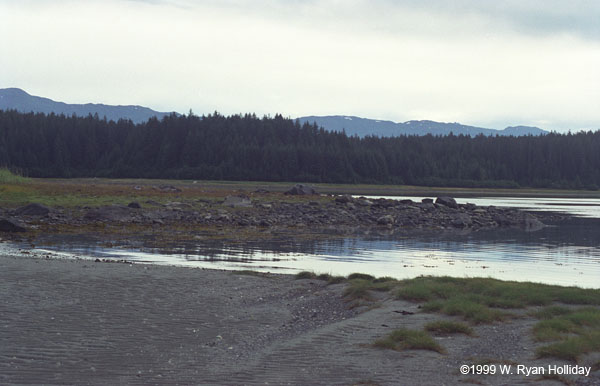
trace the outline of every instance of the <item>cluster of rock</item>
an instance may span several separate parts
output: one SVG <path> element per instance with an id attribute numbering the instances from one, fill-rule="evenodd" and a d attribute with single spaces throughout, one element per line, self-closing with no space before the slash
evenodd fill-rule
<path id="1" fill-rule="evenodd" d="M 126 206 L 114 205 L 68 211 L 47 208 L 35 203 L 16 210 L 0 221 L 0 231 L 23 231 L 27 227 L 20 222 L 34 219 L 38 223 L 62 224 L 125 223 L 154 225 L 181 224 L 214 226 L 297 227 L 333 227 L 342 230 L 346 227 L 379 227 L 405 229 L 467 229 L 474 230 L 501 227 L 517 227 L 527 230 L 534 230 L 545 226 L 533 215 L 519 210 L 492 206 L 482 207 L 471 204 L 458 204 L 452 197 L 439 197 L 435 200 L 426 198 L 420 202 L 405 200 L 355 198 L 348 195 L 328 197 L 321 196 L 290 202 L 282 200 L 264 200 L 270 195 L 256 201 L 245 195 L 226 197 L 224 201 L 217 203 L 205 200 L 160 203 L 152 201 L 141 203 L 133 202 Z"/>

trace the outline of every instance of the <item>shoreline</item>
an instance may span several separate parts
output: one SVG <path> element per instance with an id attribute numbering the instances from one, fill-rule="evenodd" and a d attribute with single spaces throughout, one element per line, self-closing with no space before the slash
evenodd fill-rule
<path id="1" fill-rule="evenodd" d="M 375 385 L 480 383 L 494 385 L 518 382 L 538 384 L 541 377 L 472 375 L 460 375 L 459 365 L 465 363 L 517 363 L 528 367 L 573 364 L 550 358 L 536 359 L 532 352 L 539 343 L 534 342 L 530 334 L 533 321 L 522 311 L 520 317 L 505 322 L 473 326 L 476 336 L 452 335 L 435 336 L 435 340 L 444 346 L 446 354 L 422 350 L 397 351 L 374 348 L 372 344 L 395 328 L 420 328 L 430 321 L 455 319 L 442 315 L 421 312 L 419 303 L 390 298 L 383 293 L 373 292 L 374 303 L 353 306 L 344 296 L 346 283 L 332 284 L 311 278 L 298 280 L 289 275 L 273 274 L 268 275 L 139 264 L 106 264 L 83 260 L 43 259 L 2 255 L 0 259 L 0 314 L 5 316 L 0 328 L 0 358 L 0 383 L 87 384 L 265 384 L 368 384 Z M 568 378 L 577 385 L 591 385 L 600 382 L 600 372 L 597 368 L 587 377 L 575 376 Z M 547 379 L 545 384 L 562 384 L 560 380 Z"/>

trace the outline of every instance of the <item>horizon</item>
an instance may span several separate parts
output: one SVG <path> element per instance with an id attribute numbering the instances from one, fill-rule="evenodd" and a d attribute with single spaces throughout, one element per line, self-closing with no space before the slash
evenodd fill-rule
<path id="1" fill-rule="evenodd" d="M 333 117 L 354 118 L 379 122 L 390 122 L 396 124 L 402 124 L 412 122 L 431 122 L 445 124 L 458 124 L 471 127 L 492 130 L 502 131 L 506 129 L 517 127 L 525 127 L 538 128 L 549 132 L 565 133 L 570 132 L 574 133 L 582 131 L 596 131 L 600 129 L 589 129 L 585 128 L 579 129 L 566 129 L 562 131 L 552 130 L 548 130 L 542 127 L 533 126 L 518 124 L 513 124 L 499 129 L 487 127 L 471 125 L 463 122 L 435 121 L 427 119 L 419 120 L 395 121 L 391 120 L 340 114 L 326 115 L 311 115 L 296 117 L 290 116 L 286 116 L 280 113 L 276 112 L 270 114 L 268 113 L 261 115 L 265 117 L 272 117 L 276 115 L 282 115 L 284 118 L 293 120 L 311 117 L 320 118 Z M 131 104 L 112 105 L 101 102 L 81 102 L 71 103 L 58 100 L 45 96 L 31 94 L 28 91 L 18 87 L 5 87 L 0 90 L 18 90 L 32 97 L 36 97 L 50 100 L 56 103 L 63 103 L 71 105 L 77 105 L 84 106 L 89 104 L 94 105 L 98 105 L 110 107 L 135 107 L 148 108 L 158 113 L 165 114 L 175 113 L 181 115 L 187 115 L 191 112 L 186 113 L 178 111 L 159 111 L 150 106 L 146 106 Z M 226 114 L 216 111 L 199 113 L 191 111 L 192 114 L 198 116 L 204 116 L 216 113 L 222 114 L 226 116 L 252 114 L 259 115 L 254 112 L 241 112 Z"/>
<path id="2" fill-rule="evenodd" d="M 509 1 L 500 5 L 467 0 L 449 4 L 440 0 L 423 1 L 355 0 L 341 4 L 332 0 L 195 1 L 191 0 L 93 0 L 88 2 L 31 0 L 16 3 L 0 0 L 0 34 L 18 37 L 6 42 L 1 60 L 0 85 L 21 88 L 31 94 L 71 104 L 141 105 L 157 111 L 195 112 L 200 115 L 218 111 L 226 115 L 250 113 L 291 117 L 341 115 L 396 122 L 427 120 L 496 129 L 521 125 L 559 132 L 600 129 L 600 119 L 596 101 L 600 99 L 600 30 L 596 22 L 600 15 L 600 5 L 584 1 Z M 118 13 L 120 20 L 108 23 Z"/>

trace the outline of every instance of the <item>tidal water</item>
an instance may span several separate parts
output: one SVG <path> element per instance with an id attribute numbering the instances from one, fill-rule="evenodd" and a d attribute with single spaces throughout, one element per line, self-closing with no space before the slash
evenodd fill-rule
<path id="1" fill-rule="evenodd" d="M 305 270 L 336 275 L 345 275 L 355 272 L 368 273 L 377 276 L 390 276 L 398 278 L 410 278 L 422 275 L 449 275 L 459 277 L 491 277 L 506 280 L 529 281 L 600 289 L 600 199 L 484 198 L 456 199 L 460 203 L 470 202 L 479 205 L 507 206 L 542 211 L 548 210 L 573 214 L 577 217 L 534 232 L 506 229 L 463 233 L 435 231 L 408 232 L 391 235 L 377 233 L 345 238 L 314 238 L 287 236 L 275 241 L 241 241 L 237 242 L 201 241 L 157 249 L 145 248 L 131 249 L 105 248 L 78 238 L 54 240 L 46 246 L 37 246 L 30 253 L 40 254 L 51 253 L 64 257 L 118 259 L 138 262 L 195 267 L 241 270 L 247 269 L 280 273 L 294 273 Z M 19 249 L 20 245 L 3 245 L 2 248 Z M 398 197 L 417 200 L 421 197 Z"/>

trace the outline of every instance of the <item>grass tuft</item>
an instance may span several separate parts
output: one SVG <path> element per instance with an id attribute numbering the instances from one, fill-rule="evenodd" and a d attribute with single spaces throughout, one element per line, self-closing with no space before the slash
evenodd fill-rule
<path id="1" fill-rule="evenodd" d="M 444 348 L 437 343 L 427 332 L 407 329 L 398 329 L 389 334 L 387 337 L 378 340 L 373 344 L 376 347 L 401 351 L 401 350 L 418 349 L 429 350 L 441 353 L 445 353 Z"/>
<path id="2" fill-rule="evenodd" d="M 375 280 L 375 277 L 371 275 L 367 274 L 359 273 L 353 273 L 348 276 L 348 280 L 360 279 L 365 280 L 371 281 Z"/>
<path id="3" fill-rule="evenodd" d="M 567 338 L 562 341 L 538 348 L 536 351 L 537 357 L 552 357 L 576 362 L 582 355 L 595 351 L 600 351 L 600 332 L 596 332 L 594 333 L 581 335 Z"/>
<path id="4" fill-rule="evenodd" d="M 295 278 L 299 280 L 300 279 L 313 279 L 317 278 L 317 276 L 314 272 L 308 271 L 301 271 L 295 275 Z"/>
<path id="5" fill-rule="evenodd" d="M 440 334 L 463 334 L 471 336 L 474 334 L 473 329 L 464 323 L 451 321 L 436 321 L 425 324 L 425 330 L 430 332 Z"/>
<path id="6" fill-rule="evenodd" d="M 348 301 L 353 301 L 364 300 L 369 301 L 373 300 L 373 296 L 368 292 L 371 288 L 372 283 L 368 280 L 362 279 L 355 279 L 349 281 L 349 285 L 345 289 L 343 293 L 344 298 Z"/>

